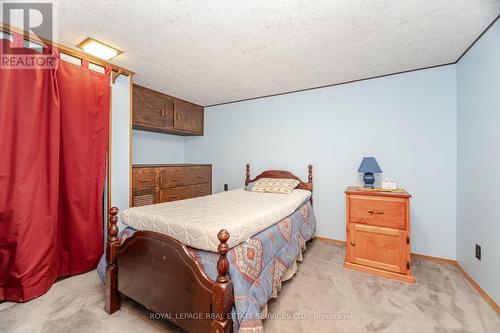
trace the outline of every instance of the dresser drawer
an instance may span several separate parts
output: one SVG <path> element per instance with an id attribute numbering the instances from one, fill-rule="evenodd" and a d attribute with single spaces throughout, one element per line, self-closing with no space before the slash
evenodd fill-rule
<path id="1" fill-rule="evenodd" d="M 151 187 L 155 187 L 157 183 L 157 174 L 155 168 L 133 168 L 132 181 L 132 189 L 143 189 Z"/>
<path id="2" fill-rule="evenodd" d="M 196 166 L 192 167 L 185 167 L 179 168 L 175 167 L 163 169 L 161 172 L 161 182 L 160 187 L 163 189 L 205 183 L 209 183 L 211 178 L 211 168 L 202 166 Z"/>
<path id="3" fill-rule="evenodd" d="M 399 198 L 376 197 L 366 196 L 357 196 L 353 195 L 350 196 L 349 213 L 349 220 L 353 223 L 359 223 L 401 229 L 405 229 L 406 225 L 406 200 Z"/>
<path id="4" fill-rule="evenodd" d="M 205 183 L 203 184 L 191 185 L 187 186 L 183 186 L 165 189 L 160 189 L 160 202 L 167 202 L 181 200 L 203 196 L 211 194 L 210 183 Z"/>
<path id="5" fill-rule="evenodd" d="M 203 184 L 193 185 L 192 188 L 192 193 L 193 197 L 197 197 L 209 195 L 211 194 L 211 184 L 209 183 L 205 183 Z"/>

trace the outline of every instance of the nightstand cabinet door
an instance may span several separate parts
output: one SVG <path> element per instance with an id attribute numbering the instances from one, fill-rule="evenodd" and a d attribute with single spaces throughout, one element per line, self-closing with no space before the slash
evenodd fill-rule
<path id="1" fill-rule="evenodd" d="M 404 230 L 381 227 L 371 226 L 360 224 L 351 224 L 351 240 L 350 245 L 352 253 L 351 261 L 357 264 L 393 272 L 406 274 L 407 270 L 406 249 L 406 234 Z"/>

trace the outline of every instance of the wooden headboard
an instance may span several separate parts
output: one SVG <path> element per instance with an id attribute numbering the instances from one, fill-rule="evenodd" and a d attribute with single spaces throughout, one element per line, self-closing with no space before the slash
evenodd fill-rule
<path id="1" fill-rule="evenodd" d="M 261 178 L 285 178 L 296 179 L 301 183 L 295 188 L 300 189 L 308 190 L 312 192 L 313 187 L 312 178 L 312 165 L 308 165 L 308 182 L 304 182 L 298 177 L 288 171 L 280 170 L 267 170 L 263 172 L 257 176 L 253 179 L 250 178 L 250 165 L 246 163 L 246 168 L 245 187 L 251 182 L 253 182 Z"/>

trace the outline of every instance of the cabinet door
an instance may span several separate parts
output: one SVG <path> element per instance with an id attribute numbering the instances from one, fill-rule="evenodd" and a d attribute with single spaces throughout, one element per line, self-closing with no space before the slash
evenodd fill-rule
<path id="1" fill-rule="evenodd" d="M 175 100 L 174 113 L 174 128 L 180 130 L 195 134 L 203 134 L 203 107 L 185 101 L 179 100 Z"/>
<path id="2" fill-rule="evenodd" d="M 133 92 L 133 122 L 135 127 L 142 128 L 150 127 L 154 129 L 166 129 L 173 128 L 174 101 L 169 97 L 160 93 L 140 86 L 134 85 Z"/>
<path id="3" fill-rule="evenodd" d="M 350 224 L 350 244 L 347 245 L 351 247 L 351 262 L 362 265 L 389 271 L 406 274 L 408 269 L 406 255 L 406 234 L 404 230 L 372 226 L 360 224 Z"/>

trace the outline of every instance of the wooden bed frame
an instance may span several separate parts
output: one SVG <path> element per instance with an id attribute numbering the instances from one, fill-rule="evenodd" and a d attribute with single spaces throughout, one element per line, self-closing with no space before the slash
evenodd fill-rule
<path id="1" fill-rule="evenodd" d="M 121 294 L 126 295 L 167 320 L 190 332 L 233 332 L 231 313 L 234 302 L 232 283 L 228 275 L 229 262 L 226 256 L 229 249 L 227 242 L 230 236 L 227 230 L 220 230 L 217 236 L 220 243 L 218 247 L 219 256 L 217 265 L 218 275 L 216 282 L 207 277 L 202 268 L 190 254 L 186 246 L 172 237 L 157 232 L 145 231 L 138 231 L 122 242 L 118 237 L 118 208 L 112 207 L 109 212 L 107 245 L 106 250 L 106 263 L 105 310 L 109 315 L 119 310 L 121 302 Z M 279 170 L 268 170 L 250 180 L 250 165 L 246 164 L 245 185 L 262 178 L 292 178 L 300 181 L 297 188 L 312 191 L 312 166 L 308 165 L 308 183 L 303 182 L 291 172 Z"/>

